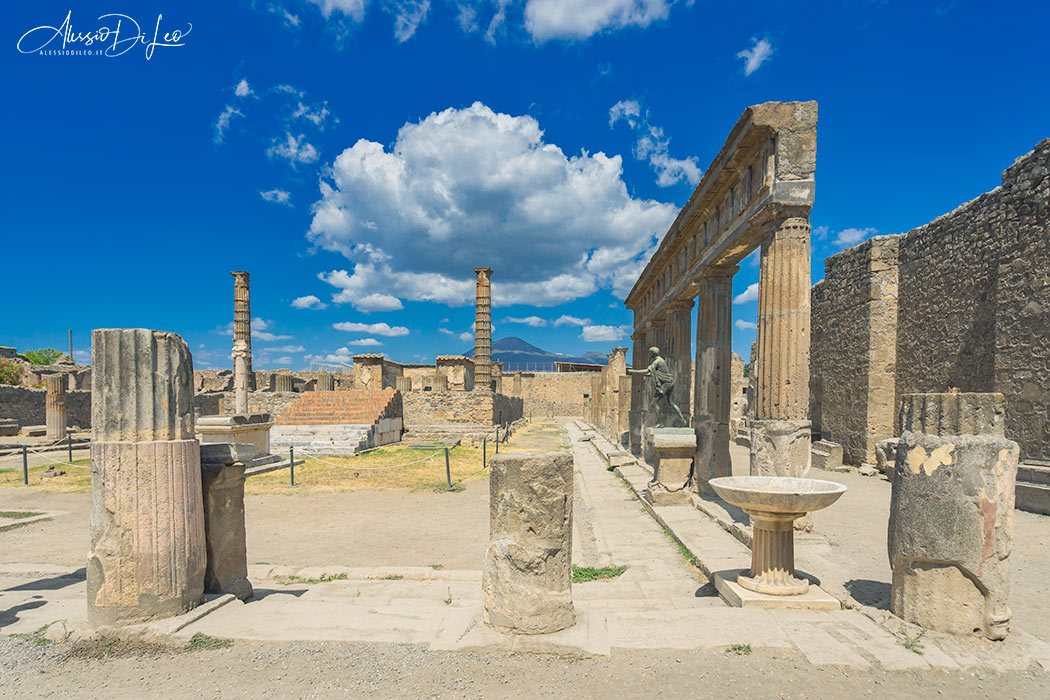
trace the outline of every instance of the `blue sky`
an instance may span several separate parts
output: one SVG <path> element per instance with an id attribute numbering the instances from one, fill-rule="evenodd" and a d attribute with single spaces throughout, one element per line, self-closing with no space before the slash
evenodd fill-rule
<path id="1" fill-rule="evenodd" d="M 92 328 L 144 326 L 181 333 L 200 368 L 229 366 L 233 269 L 251 271 L 255 366 L 305 368 L 312 362 L 376 350 L 403 362 L 419 362 L 471 348 L 473 266 L 493 266 L 495 338 L 516 335 L 549 350 L 572 354 L 630 344 L 622 299 L 652 249 L 746 106 L 769 100 L 820 101 L 812 280 L 823 277 L 823 258 L 871 235 L 907 231 L 998 185 L 1000 171 L 1050 133 L 1050 96 L 1045 35 L 1050 13 L 1045 3 L 878 1 L 709 3 L 652 0 L 242 0 L 220 3 L 113 0 L 41 0 L 5 8 L 3 74 L 6 79 L 0 225 L 4 233 L 0 345 L 65 348 L 67 328 L 86 353 Z M 130 16 L 148 39 L 118 44 L 117 55 L 56 55 L 62 36 L 37 49 L 58 29 L 69 14 L 74 38 L 109 26 L 123 13 L 120 38 L 132 36 Z M 757 266 L 745 262 L 734 280 L 734 349 L 747 358 L 757 309 L 745 291 L 757 281 Z M 68 50 L 97 51 L 113 43 L 112 35 L 89 46 L 72 40 Z M 160 15 L 158 41 L 183 45 L 149 47 Z"/>

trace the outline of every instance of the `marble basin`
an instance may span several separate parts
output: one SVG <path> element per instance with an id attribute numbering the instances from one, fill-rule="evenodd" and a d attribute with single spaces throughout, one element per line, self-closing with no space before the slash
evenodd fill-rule
<path id="1" fill-rule="evenodd" d="M 722 499 L 748 512 L 761 512 L 773 514 L 804 514 L 831 506 L 846 490 L 846 486 L 835 482 L 805 478 L 762 476 L 738 476 L 711 479 L 710 485 Z"/>

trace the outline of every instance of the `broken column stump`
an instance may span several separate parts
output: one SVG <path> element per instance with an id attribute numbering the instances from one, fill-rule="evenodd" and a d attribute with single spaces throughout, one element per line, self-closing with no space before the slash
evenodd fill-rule
<path id="1" fill-rule="evenodd" d="M 576 622 L 571 593 L 571 544 L 573 493 L 573 457 L 566 452 L 522 452 L 496 455 L 490 462 L 490 543 L 486 554 L 483 575 L 483 586 L 486 620 L 492 626 L 510 632 L 529 634 L 553 633 L 571 626 Z"/>
<path id="2" fill-rule="evenodd" d="M 290 374 L 277 374 L 275 377 L 275 392 L 294 392 L 294 377 Z"/>
<path id="3" fill-rule="evenodd" d="M 888 535 L 888 549 L 892 573 L 891 610 L 901 618 L 931 629 L 962 635 L 977 635 L 1000 641 L 1009 632 L 1009 560 L 1012 544 L 1015 481 L 1019 452 L 1018 444 L 1003 437 L 1004 398 L 1002 394 L 905 394 L 900 413 L 902 431 L 896 457 Z"/>
<path id="4" fill-rule="evenodd" d="M 252 459 L 256 449 L 250 444 L 229 443 L 201 445 L 201 469 L 207 561 L 204 579 L 204 591 L 210 594 L 232 594 L 244 601 L 252 597 L 253 589 L 247 577 L 246 540 L 244 502 L 244 486 L 246 462 Z"/>
<path id="5" fill-rule="evenodd" d="M 177 615 L 201 602 L 206 561 L 199 447 L 193 431 L 192 359 L 186 343 L 177 334 L 143 329 L 97 329 L 92 334 L 93 373 L 92 390 L 92 491 L 91 546 L 87 569 L 88 620 L 94 626 L 124 624 Z"/>
<path id="6" fill-rule="evenodd" d="M 52 374 L 46 376 L 46 439 L 53 442 L 67 438 L 67 415 L 66 398 L 68 381 L 66 374 Z"/>

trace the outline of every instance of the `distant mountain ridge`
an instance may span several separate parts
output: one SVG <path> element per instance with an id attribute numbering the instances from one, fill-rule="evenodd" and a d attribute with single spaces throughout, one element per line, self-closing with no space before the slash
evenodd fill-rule
<path id="1" fill-rule="evenodd" d="M 508 337 L 493 341 L 492 358 L 494 362 L 504 362 L 503 373 L 518 371 L 552 371 L 556 369 L 555 362 L 564 362 L 607 365 L 607 356 L 601 352 L 591 351 L 579 356 L 572 356 L 546 351 L 518 337 Z M 473 358 L 475 350 L 471 349 L 461 354 Z"/>

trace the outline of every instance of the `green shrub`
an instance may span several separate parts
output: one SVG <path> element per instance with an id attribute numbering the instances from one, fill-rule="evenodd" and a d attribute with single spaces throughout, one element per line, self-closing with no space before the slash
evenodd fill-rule
<path id="1" fill-rule="evenodd" d="M 22 354 L 22 357 L 33 364 L 40 365 L 52 365 L 58 358 L 62 356 L 61 352 L 53 348 L 43 348 L 38 350 L 28 351 Z"/>
<path id="2" fill-rule="evenodd" d="M 20 365 L 12 360 L 6 360 L 0 359 L 0 384 L 17 385 L 21 384 L 21 375 L 22 371 Z"/>

